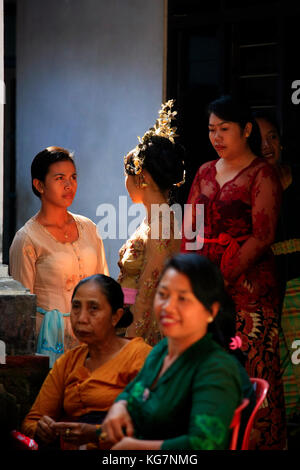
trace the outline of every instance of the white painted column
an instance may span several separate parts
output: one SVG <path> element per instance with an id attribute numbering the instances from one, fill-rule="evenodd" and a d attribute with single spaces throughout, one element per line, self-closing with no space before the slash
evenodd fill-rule
<path id="1" fill-rule="evenodd" d="M 4 108 L 5 96 L 4 73 L 4 19 L 3 0 L 0 0 L 0 268 L 2 263 L 2 245 L 3 223 L 3 186 L 4 188 L 3 180 L 4 176 L 3 171 L 4 164 L 3 159 L 3 140 L 4 118 Z"/>

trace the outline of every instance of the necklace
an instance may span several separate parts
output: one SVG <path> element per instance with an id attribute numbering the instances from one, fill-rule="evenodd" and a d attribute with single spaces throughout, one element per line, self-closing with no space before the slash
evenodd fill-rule
<path id="1" fill-rule="evenodd" d="M 63 233 L 65 239 L 69 239 L 69 238 L 71 234 L 71 233 L 66 230 L 66 231 L 62 228 L 60 229 L 64 232 Z"/>
<path id="2" fill-rule="evenodd" d="M 63 235 L 66 240 L 70 238 L 71 233 L 62 226 L 61 227 L 55 224 L 49 224 L 42 221 L 39 223 L 45 227 L 54 228 L 62 231 Z M 63 225 L 69 225 L 71 222 L 72 224 L 72 219 L 70 219 Z"/>

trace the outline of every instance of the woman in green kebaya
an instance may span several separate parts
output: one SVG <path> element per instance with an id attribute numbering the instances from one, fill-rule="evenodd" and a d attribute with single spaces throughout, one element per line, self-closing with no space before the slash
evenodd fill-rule
<path id="1" fill-rule="evenodd" d="M 235 410 L 240 404 L 244 396 L 254 392 L 247 374 L 241 374 L 239 362 L 226 351 L 230 346 L 224 344 L 226 334 L 222 335 L 226 313 L 222 308 L 225 296 L 223 279 L 218 268 L 207 259 L 196 254 L 178 254 L 166 264 L 154 300 L 154 311 L 164 337 L 152 350 L 138 376 L 125 388 L 109 411 L 103 423 L 100 440 L 110 441 L 112 450 L 131 449 L 137 450 L 148 449 L 228 449 L 230 437 L 230 424 Z M 238 347 L 237 340 L 233 333 L 232 344 L 234 348 Z"/>

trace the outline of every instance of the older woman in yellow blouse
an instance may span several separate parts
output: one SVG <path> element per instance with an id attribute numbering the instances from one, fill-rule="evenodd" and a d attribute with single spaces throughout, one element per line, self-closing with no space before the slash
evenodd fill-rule
<path id="1" fill-rule="evenodd" d="M 68 208 L 73 202 L 77 189 L 77 174 L 73 155 L 66 149 L 59 147 L 48 147 L 37 154 L 33 160 L 31 167 L 32 189 L 41 202 L 40 210 L 17 232 L 11 245 L 9 266 L 12 277 L 20 282 L 37 297 L 37 315 L 36 328 L 39 339 L 37 353 L 50 355 L 50 366 L 65 351 L 78 344 L 75 340 L 71 327 L 69 314 L 71 296 L 75 286 L 83 278 L 98 273 L 109 275 L 102 239 L 97 231 L 96 225 L 89 219 L 83 216 L 69 212 Z"/>
<path id="2" fill-rule="evenodd" d="M 48 375 L 33 406 L 23 422 L 22 429 L 25 434 L 43 443 L 49 444 L 56 440 L 59 433 L 65 442 L 65 448 L 73 449 L 83 444 L 98 442 L 97 427 L 101 422 L 109 408 L 118 395 L 124 388 L 138 373 L 151 349 L 141 337 L 132 339 L 116 336 L 115 328 L 128 326 L 132 320 L 132 316 L 127 309 L 124 314 L 123 304 L 124 296 L 119 284 L 110 277 L 103 275 L 95 275 L 81 281 L 75 288 L 72 299 L 71 318 L 72 327 L 75 335 L 82 344 L 66 353 L 56 361 L 53 368 Z M 65 422 L 57 422 L 63 418 Z"/>

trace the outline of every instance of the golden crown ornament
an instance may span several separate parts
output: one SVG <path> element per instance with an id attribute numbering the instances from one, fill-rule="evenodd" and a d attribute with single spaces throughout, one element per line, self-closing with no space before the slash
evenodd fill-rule
<path id="1" fill-rule="evenodd" d="M 139 144 L 126 156 L 124 158 L 125 169 L 128 174 L 137 175 L 141 173 L 143 168 L 144 158 L 143 153 L 146 149 L 147 144 L 153 136 L 160 136 L 169 139 L 174 144 L 174 139 L 179 136 L 176 133 L 177 128 L 171 126 L 172 120 L 176 119 L 177 111 L 171 111 L 175 100 L 171 99 L 161 105 L 161 109 L 159 111 L 159 116 L 154 125 L 146 132 L 141 139 L 138 135 Z M 185 181 L 185 172 L 184 170 L 183 179 L 181 182 L 175 184 L 175 186 L 181 186 Z"/>

